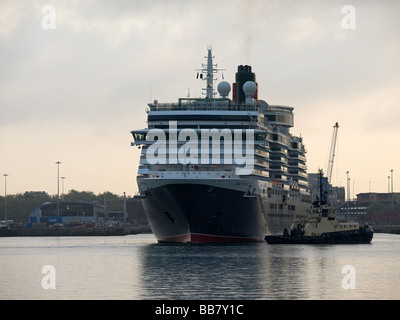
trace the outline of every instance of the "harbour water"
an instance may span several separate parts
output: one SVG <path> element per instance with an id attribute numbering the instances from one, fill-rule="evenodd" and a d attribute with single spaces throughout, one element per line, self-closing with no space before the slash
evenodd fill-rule
<path id="1" fill-rule="evenodd" d="M 251 300 L 278 299 L 400 299 L 400 235 L 376 234 L 370 245 L 269 245 L 265 243 L 238 245 L 172 245 L 158 244 L 151 233 L 111 237 L 0 237 L 0 300 L 40 299 L 73 300 L 78 299 L 101 300 L 105 299 L 134 300 L 164 299 Z"/>

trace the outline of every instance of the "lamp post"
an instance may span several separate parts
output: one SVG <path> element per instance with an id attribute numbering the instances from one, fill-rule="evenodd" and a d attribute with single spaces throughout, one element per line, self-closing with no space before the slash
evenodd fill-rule
<path id="1" fill-rule="evenodd" d="M 7 223 L 7 208 L 6 204 L 7 190 L 7 182 L 6 184 L 8 174 L 4 174 L 3 176 L 5 177 L 5 191 L 4 206 L 4 218 L 6 225 Z"/>
<path id="2" fill-rule="evenodd" d="M 349 216 L 349 210 L 350 194 L 350 184 L 349 171 L 346 171 L 347 177 L 347 213 Z"/>
<path id="3" fill-rule="evenodd" d="M 62 183 L 62 198 L 64 201 L 64 181 L 65 177 L 61 177 Z"/>
<path id="4" fill-rule="evenodd" d="M 62 163 L 59 161 L 56 162 L 57 166 L 57 184 L 58 196 L 57 200 L 58 198 L 57 203 L 57 216 L 59 216 L 59 199 L 60 201 L 59 192 L 59 165 Z"/>
<path id="5" fill-rule="evenodd" d="M 393 169 L 390 170 L 391 176 L 391 192 L 390 196 L 391 200 L 391 208 L 393 211 L 394 206 L 393 201 L 394 196 L 393 198 Z"/>
<path id="6" fill-rule="evenodd" d="M 391 193 L 393 193 L 393 169 L 390 170 L 391 176 Z"/>

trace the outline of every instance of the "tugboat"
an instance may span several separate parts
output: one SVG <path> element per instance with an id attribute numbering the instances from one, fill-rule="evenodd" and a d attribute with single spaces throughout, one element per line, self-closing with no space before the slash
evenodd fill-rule
<path id="1" fill-rule="evenodd" d="M 303 220 L 293 222 L 289 231 L 285 228 L 282 235 L 268 235 L 264 237 L 268 244 L 367 244 L 371 242 L 373 237 L 373 229 L 367 225 L 360 227 L 358 222 L 338 222 L 334 209 L 323 200 L 322 183 L 323 170 L 320 170 L 320 200 L 315 201 L 312 207 L 307 211 L 307 215 Z"/>

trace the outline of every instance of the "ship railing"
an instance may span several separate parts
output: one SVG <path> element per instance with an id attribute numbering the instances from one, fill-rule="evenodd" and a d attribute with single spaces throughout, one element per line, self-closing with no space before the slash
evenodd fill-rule
<path id="1" fill-rule="evenodd" d="M 268 105 L 268 107 L 266 107 L 266 113 L 270 112 L 277 113 L 282 113 L 291 115 L 292 114 L 294 109 L 293 107 L 277 105 Z"/>
<path id="2" fill-rule="evenodd" d="M 209 102 L 199 103 L 200 102 L 186 103 L 159 103 L 153 104 L 155 103 L 148 104 L 150 108 L 150 111 L 210 111 L 214 110 L 229 111 L 258 111 L 258 107 L 256 105 L 252 106 L 248 105 L 242 105 L 226 103 L 222 103 L 217 100 L 210 100 Z"/>
<path id="3" fill-rule="evenodd" d="M 162 167 L 155 168 L 153 167 L 151 172 L 180 172 L 184 171 L 203 172 L 201 171 L 208 172 L 233 172 L 235 169 L 235 167 L 227 168 L 228 167 L 222 168 L 215 165 L 198 165 L 190 164 L 186 165 L 182 164 L 178 164 L 173 166 L 171 165 L 170 164 L 168 168 L 160 168 Z"/>

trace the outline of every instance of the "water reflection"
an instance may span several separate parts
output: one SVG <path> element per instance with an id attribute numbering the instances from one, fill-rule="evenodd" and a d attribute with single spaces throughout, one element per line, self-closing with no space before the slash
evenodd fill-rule
<path id="1" fill-rule="evenodd" d="M 399 299 L 400 279 L 397 274 L 400 267 L 400 235 L 375 235 L 372 245 L 331 245 L 327 246 L 254 244 L 248 245 L 209 245 L 205 246 L 181 245 L 159 245 L 152 235 L 139 235 L 122 237 L 50 238 L 0 238 L 0 269 L 2 273 L 0 280 L 0 299 L 233 299 Z M 43 265 L 53 265 L 57 271 L 57 290 L 43 290 L 41 283 L 43 276 L 41 272 Z M 342 286 L 343 275 L 342 268 L 346 265 L 352 265 L 356 271 L 356 290 L 345 290 Z"/>
<path id="2" fill-rule="evenodd" d="M 255 245 L 182 246 L 150 245 L 142 248 L 140 254 L 142 258 L 142 299 L 239 299 L 245 297 L 252 299 L 259 297 L 262 289 L 258 276 L 263 266 L 260 260 L 262 245 Z"/>
<path id="3" fill-rule="evenodd" d="M 140 299 L 316 299 L 338 295 L 341 278 L 340 270 L 330 253 L 332 248 L 321 246 L 270 246 L 265 244 L 243 245 L 189 246 L 174 246 L 154 244 L 142 247 L 138 255 L 142 261 Z M 336 275 L 331 274 L 336 269 Z"/>

